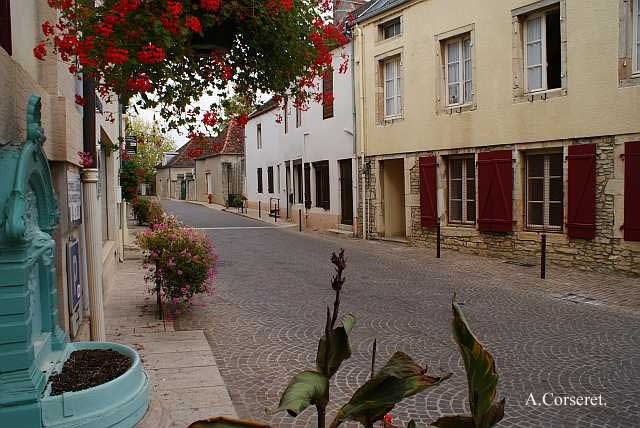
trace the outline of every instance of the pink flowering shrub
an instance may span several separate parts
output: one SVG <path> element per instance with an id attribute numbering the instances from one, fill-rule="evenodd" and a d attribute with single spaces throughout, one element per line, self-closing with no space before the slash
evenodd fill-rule
<path id="1" fill-rule="evenodd" d="M 160 279 L 162 299 L 167 302 L 177 311 L 190 306 L 192 298 L 199 293 L 212 293 L 215 276 L 215 265 L 217 256 L 210 240 L 203 234 L 184 226 L 173 217 L 165 217 L 161 223 L 153 224 L 149 230 L 137 235 L 137 243 L 144 251 L 144 267 L 148 270 L 145 279 L 151 286 L 151 291 L 155 291 L 155 281 Z"/>

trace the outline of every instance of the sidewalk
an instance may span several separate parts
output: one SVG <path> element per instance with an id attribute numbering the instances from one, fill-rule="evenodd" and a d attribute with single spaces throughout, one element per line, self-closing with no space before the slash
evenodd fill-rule
<path id="1" fill-rule="evenodd" d="M 148 413 L 139 424 L 139 428 L 185 427 L 196 420 L 217 416 L 237 417 L 226 386 L 220 374 L 211 350 L 202 330 L 184 331 L 174 331 L 173 322 L 157 320 L 155 301 L 148 292 L 143 278 L 142 255 L 137 247 L 128 245 L 125 251 L 125 262 L 119 266 L 113 287 L 105 303 L 105 313 L 107 340 L 128 344 L 139 352 L 151 385 L 151 401 Z"/>

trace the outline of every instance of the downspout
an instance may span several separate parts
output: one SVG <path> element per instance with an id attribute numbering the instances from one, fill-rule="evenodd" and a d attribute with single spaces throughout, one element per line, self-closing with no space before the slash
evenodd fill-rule
<path id="1" fill-rule="evenodd" d="M 118 181 L 120 193 L 120 213 L 121 219 L 120 223 L 121 227 L 121 243 L 120 262 L 124 262 L 124 250 L 128 233 L 127 216 L 127 204 L 122 195 L 122 190 L 121 177 L 120 173 L 122 169 L 122 142 L 124 141 L 123 136 L 123 116 L 122 112 L 124 107 L 120 100 L 119 96 L 117 106 L 118 110 L 117 115 L 118 139 L 118 145 L 120 149 L 118 152 L 119 167 L 118 174 Z"/>
<path id="2" fill-rule="evenodd" d="M 367 191 L 366 186 L 366 169 L 365 165 L 366 147 L 366 134 L 364 130 L 365 105 L 364 100 L 364 68 L 362 59 L 364 58 L 364 40 L 363 33 L 359 25 L 356 25 L 354 29 L 354 45 L 357 39 L 359 43 L 359 57 L 357 62 L 359 66 L 358 102 L 360 111 L 357 129 L 356 134 L 360 136 L 361 148 L 361 187 L 362 191 L 361 198 L 363 210 L 362 221 L 362 233 L 363 239 L 367 239 L 367 225 L 368 219 L 367 200 L 366 195 Z M 354 94 L 355 97 L 355 89 Z"/>
<path id="3" fill-rule="evenodd" d="M 351 37 L 351 67 L 352 99 L 352 117 L 353 139 L 353 157 L 356 162 L 356 172 L 357 170 L 357 139 L 359 134 L 357 130 L 356 101 L 355 88 L 355 41 L 352 34 Z M 357 174 L 356 177 L 356 186 L 355 184 L 356 196 L 354 202 L 358 200 L 359 198 L 357 182 Z M 358 213 L 357 206 L 355 207 L 352 206 L 352 210 L 357 217 Z M 357 236 L 357 231 L 355 228 L 353 231 L 353 237 Z"/>

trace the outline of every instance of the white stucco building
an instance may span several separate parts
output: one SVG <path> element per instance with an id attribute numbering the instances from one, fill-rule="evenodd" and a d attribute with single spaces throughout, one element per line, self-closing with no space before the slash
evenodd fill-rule
<path id="1" fill-rule="evenodd" d="M 345 55 L 351 56 L 351 43 L 333 51 L 333 72 L 318 81 L 320 91 L 333 94 L 333 101 L 324 104 L 312 102 L 308 111 L 299 111 L 290 102 L 283 107 L 270 101 L 251 114 L 245 130 L 246 154 L 247 195 L 249 206 L 255 207 L 260 200 L 264 211 L 268 212 L 279 203 L 280 216 L 298 223 L 300 209 L 304 227 L 319 229 L 332 229 L 336 228 L 351 229 L 356 223 L 354 204 L 357 180 L 355 176 L 354 153 L 354 116 L 351 63 L 344 74 L 339 72 Z"/>

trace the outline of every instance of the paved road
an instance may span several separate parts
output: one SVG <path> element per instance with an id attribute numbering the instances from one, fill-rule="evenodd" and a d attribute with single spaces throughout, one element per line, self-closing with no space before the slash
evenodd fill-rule
<path id="1" fill-rule="evenodd" d="M 506 277 L 483 271 L 483 258 L 472 258 L 475 270 L 451 271 L 445 259 L 418 257 L 415 249 L 386 243 L 325 237 L 299 233 L 294 229 L 275 229 L 257 221 L 187 203 L 163 202 L 166 209 L 195 227 L 219 228 L 206 230 L 218 249 L 220 261 L 216 295 L 202 299 L 202 304 L 178 321 L 178 329 L 204 328 L 239 415 L 269 421 L 275 426 L 290 427 L 315 426 L 313 411 L 306 411 L 295 420 L 283 414 L 267 419 L 263 409 L 274 407 L 292 374 L 314 366 L 315 351 L 324 320 L 325 307 L 332 302 L 330 253 L 343 246 L 348 258 L 347 280 L 343 297 L 343 313 L 352 312 L 358 319 L 352 335 L 353 355 L 335 376 L 330 395 L 334 403 L 344 403 L 355 389 L 367 379 L 372 339 L 378 338 L 379 365 L 396 350 L 402 350 L 430 367 L 430 373 L 453 372 L 451 380 L 399 405 L 393 410 L 394 421 L 407 421 L 411 417 L 427 423 L 444 414 L 468 411 L 466 378 L 450 333 L 450 300 L 455 290 L 475 331 L 495 357 L 500 378 L 498 395 L 507 399 L 505 417 L 499 427 L 640 427 L 640 314 L 602 306 L 598 307 L 558 300 L 543 292 L 513 288 Z M 544 393 L 579 395 L 601 395 L 606 407 L 564 407 L 526 406 L 530 393 L 539 401 Z"/>

